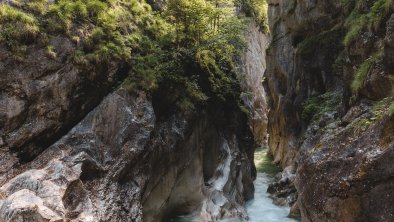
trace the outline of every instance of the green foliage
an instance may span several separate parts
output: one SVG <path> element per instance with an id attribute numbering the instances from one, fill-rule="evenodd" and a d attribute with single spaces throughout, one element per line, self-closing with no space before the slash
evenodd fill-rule
<path id="1" fill-rule="evenodd" d="M 318 96 L 314 96 L 309 98 L 303 103 L 302 118 L 305 122 L 315 121 L 319 119 L 324 113 L 331 112 L 335 111 L 336 109 L 339 105 L 341 100 L 341 96 L 340 92 L 332 92 L 330 91 Z"/>
<path id="2" fill-rule="evenodd" d="M 390 116 L 394 115 L 394 91 L 392 91 L 390 96 L 386 97 L 379 101 L 375 102 L 375 103 L 372 108 L 371 112 L 372 116 L 364 119 L 360 119 L 357 123 L 356 121 L 355 127 L 359 129 L 365 129 L 375 123 L 383 119 L 383 117 L 388 115 Z"/>
<path id="3" fill-rule="evenodd" d="M 159 86 L 168 88 L 165 90 L 171 92 L 177 108 L 184 111 L 196 108 L 196 105 L 204 103 L 209 98 L 215 98 L 225 101 L 230 98 L 238 100 L 240 93 L 237 89 L 238 83 L 235 64 L 235 60 L 245 48 L 246 44 L 243 36 L 246 26 L 246 20 L 233 14 L 233 8 L 230 1 L 223 0 L 217 1 L 195 0 L 169 0 L 164 14 L 165 21 L 168 25 L 167 32 L 162 34 L 160 38 L 149 42 L 156 46 L 149 50 L 149 46 L 143 47 L 144 51 L 138 56 L 135 62 L 127 85 L 129 89 L 155 89 Z M 182 88 L 182 92 L 175 90 Z"/>
<path id="4" fill-rule="evenodd" d="M 17 8 L 1 4 L 1 20 L 3 25 L 1 25 L 1 40 L 12 46 L 25 42 L 30 39 L 41 31 L 43 36 L 50 35 L 66 34 L 77 40 L 78 45 L 80 46 L 77 60 L 83 63 L 90 62 L 102 63 L 112 60 L 117 60 L 128 61 L 132 58 L 131 50 L 139 47 L 139 42 L 144 35 L 154 39 L 166 32 L 167 27 L 164 27 L 164 20 L 154 12 L 148 4 L 143 1 L 133 0 L 126 0 L 122 1 L 112 0 L 60 0 L 50 3 L 45 0 L 34 0 L 26 2 L 18 2 Z M 23 12 L 22 10 L 28 11 L 29 13 Z"/>
<path id="5" fill-rule="evenodd" d="M 76 28 L 85 32 L 86 34 L 82 36 L 82 40 L 83 50 L 86 55 L 86 59 L 98 62 L 105 62 L 111 59 L 127 61 L 131 59 L 131 49 L 138 48 L 139 43 L 144 35 L 155 33 L 161 34 L 163 27 L 159 25 L 161 21 L 159 17 L 154 15 L 149 5 L 144 2 L 140 2 L 136 0 L 115 1 L 95 0 L 59 0 L 49 8 L 47 15 L 48 19 L 46 25 L 49 32 L 69 32 Z M 153 34 L 152 38 L 156 37 Z"/>
<path id="6" fill-rule="evenodd" d="M 46 49 L 47 56 L 51 58 L 56 58 L 57 55 L 55 51 L 53 46 L 52 45 L 48 45 Z"/>
<path id="7" fill-rule="evenodd" d="M 33 42 L 38 35 L 40 30 L 39 28 L 37 19 L 31 15 L 22 11 L 9 6 L 8 5 L 0 4 L 0 43 L 6 43 L 12 50 L 16 51 L 20 48 L 21 44 L 24 45 Z"/>
<path id="8" fill-rule="evenodd" d="M 392 101 L 389 107 L 389 115 L 392 116 L 394 115 L 394 101 Z"/>
<path id="9" fill-rule="evenodd" d="M 383 116 L 388 115 L 392 115 L 394 114 L 393 110 L 394 106 L 394 91 L 392 91 L 390 96 L 387 97 L 375 103 L 372 110 L 373 116 L 371 119 L 373 121 L 377 121 L 383 118 Z"/>
<path id="10" fill-rule="evenodd" d="M 198 105 L 203 103 L 210 98 L 219 99 L 225 101 L 230 98 L 237 100 L 240 94 L 238 87 L 236 60 L 245 49 L 246 44 L 243 36 L 247 20 L 234 14 L 234 0 L 168 0 L 166 7 L 162 12 L 153 11 L 150 6 L 143 0 L 59 0 L 52 2 L 45 0 L 34 0 L 25 2 L 20 1 L 16 8 L 2 4 L 0 8 L 1 33 L 0 41 L 13 45 L 16 40 L 18 44 L 26 42 L 41 31 L 41 35 L 47 39 L 59 35 L 69 37 L 75 45 L 74 62 L 79 65 L 85 66 L 115 62 L 121 62 L 130 68 L 129 75 L 122 85 L 130 91 L 143 90 L 151 92 L 163 88 L 172 93 L 174 105 L 181 110 L 195 109 Z M 46 42 L 43 48 L 48 56 L 52 58 L 56 57 L 55 48 Z M 10 28 L 17 27 L 15 31 Z"/>
<path id="11" fill-rule="evenodd" d="M 256 22 L 264 32 L 268 33 L 269 32 L 268 21 L 268 4 L 267 0 L 236 0 L 237 4 L 241 6 L 241 10 L 246 14 L 246 16 L 254 18 Z"/>
<path id="12" fill-rule="evenodd" d="M 353 91 L 353 92 L 357 92 L 358 90 L 362 88 L 364 81 L 370 69 L 380 58 L 383 52 L 384 51 L 380 50 L 379 51 L 375 53 L 372 55 L 362 63 L 361 63 L 356 71 L 355 76 L 352 82 L 351 87 Z"/>
<path id="13" fill-rule="evenodd" d="M 348 47 L 365 28 L 371 31 L 377 31 L 383 20 L 389 13 L 390 4 L 392 0 L 379 0 L 375 1 L 367 12 L 363 9 L 368 8 L 368 1 L 364 0 L 342 0 L 343 5 L 348 8 L 352 7 L 353 9 L 349 16 L 347 18 L 345 22 L 345 26 L 348 30 L 348 31 L 344 39 L 344 45 Z"/>
<path id="14" fill-rule="evenodd" d="M 268 5 L 267 0 L 237 0 L 238 4 L 240 5 L 242 10 L 247 16 L 252 17 L 254 18 L 257 23 L 263 31 L 268 33 L 269 32 L 268 21 Z"/>
<path id="15" fill-rule="evenodd" d="M 26 8 L 30 11 L 37 14 L 41 15 L 45 14 L 48 5 L 47 0 L 31 0 L 26 3 Z"/>

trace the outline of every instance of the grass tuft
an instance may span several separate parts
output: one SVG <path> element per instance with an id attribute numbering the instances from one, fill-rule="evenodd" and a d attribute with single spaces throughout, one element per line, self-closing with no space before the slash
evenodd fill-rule
<path id="1" fill-rule="evenodd" d="M 372 55 L 362 63 L 359 66 L 355 73 L 355 76 L 352 82 L 351 87 L 352 91 L 355 92 L 356 92 L 362 88 L 366 77 L 369 71 L 376 62 L 380 59 L 383 52 L 384 51 L 380 50 L 379 51 L 375 53 Z"/>
<path id="2" fill-rule="evenodd" d="M 347 18 L 345 22 L 345 26 L 348 30 L 343 42 L 345 46 L 350 46 L 356 38 L 360 35 L 363 30 L 376 31 L 378 30 L 381 24 L 385 17 L 389 15 L 390 9 L 390 5 L 392 0 L 376 0 L 367 12 L 363 9 L 368 7 L 367 1 L 363 0 L 342 0 L 343 7 L 349 7 L 353 6 L 353 10 Z"/>
<path id="3" fill-rule="evenodd" d="M 24 45 L 34 42 L 40 31 L 39 25 L 37 19 L 30 14 L 26 13 L 22 11 L 12 7 L 4 4 L 0 4 L 0 43 L 4 42 L 14 51 L 18 51 L 18 49 Z"/>

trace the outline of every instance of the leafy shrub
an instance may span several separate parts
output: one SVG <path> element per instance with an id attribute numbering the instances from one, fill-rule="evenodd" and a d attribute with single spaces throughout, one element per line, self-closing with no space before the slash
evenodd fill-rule
<path id="1" fill-rule="evenodd" d="M 156 12 L 143 0 L 59 0 L 52 2 L 44 0 L 34 0 L 26 2 L 21 2 L 16 8 L 9 6 L 1 5 L 0 12 L 1 40 L 12 45 L 15 38 L 21 43 L 37 34 L 39 30 L 48 39 L 52 36 L 62 35 L 70 38 L 75 45 L 74 62 L 79 65 L 85 66 L 115 62 L 121 62 L 130 68 L 129 75 L 122 85 L 131 91 L 142 90 L 152 92 L 161 87 L 166 87 L 172 93 L 174 104 L 181 110 L 194 109 L 210 98 L 219 98 L 223 101 L 230 99 L 238 99 L 240 92 L 238 86 L 236 60 L 243 51 L 246 45 L 243 36 L 246 26 L 246 19 L 235 15 L 232 0 L 219 0 L 215 2 L 206 0 L 169 0 L 164 12 Z M 49 45 L 42 46 L 49 57 L 55 58 L 56 54 L 53 47 Z M 15 33 L 5 24 L 10 24 L 11 20 L 20 27 Z"/>
<path id="2" fill-rule="evenodd" d="M 268 20 L 268 4 L 266 0 L 238 0 L 238 3 L 241 7 L 242 11 L 246 13 L 246 15 L 254 18 L 259 25 L 261 29 L 265 32 L 269 33 Z"/>

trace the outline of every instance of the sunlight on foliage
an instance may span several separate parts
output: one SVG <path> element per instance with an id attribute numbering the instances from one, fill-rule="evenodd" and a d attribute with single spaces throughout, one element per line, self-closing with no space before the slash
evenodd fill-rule
<path id="1" fill-rule="evenodd" d="M 248 16 L 253 17 L 256 21 L 257 23 L 263 31 L 268 33 L 269 32 L 268 21 L 268 4 L 267 0 L 237 0 L 237 1 L 241 8 L 247 15 Z"/>
<path id="2" fill-rule="evenodd" d="M 4 42 L 13 50 L 17 50 L 20 45 L 29 44 L 27 43 L 33 42 L 39 33 L 40 30 L 37 19 L 33 16 L 20 10 L 14 8 L 7 5 L 0 4 L 0 43 Z"/>
<path id="3" fill-rule="evenodd" d="M 57 58 L 56 49 L 49 44 L 51 37 L 60 35 L 69 38 L 75 45 L 74 57 L 72 61 L 81 66 L 101 65 L 109 63 L 120 62 L 129 68 L 129 74 L 122 86 L 131 92 L 141 90 L 153 92 L 160 87 L 167 87 L 169 91 L 182 88 L 182 92 L 173 92 L 173 100 L 175 105 L 182 110 L 193 109 L 211 98 L 225 101 L 229 98 L 239 100 L 240 92 L 237 76 L 237 60 L 246 47 L 244 33 L 249 20 L 242 15 L 236 13 L 236 3 L 232 0 L 168 0 L 161 11 L 154 11 L 151 6 L 143 0 L 59 0 L 53 1 L 41 0 L 23 1 L 15 0 L 13 6 L 0 3 L 0 43 L 4 43 L 12 49 L 26 48 L 26 44 L 41 44 L 47 56 L 53 59 Z M 266 1 L 251 0 L 250 4 L 252 11 L 252 15 L 260 20 L 266 25 Z M 38 35 L 42 41 L 34 42 Z"/>

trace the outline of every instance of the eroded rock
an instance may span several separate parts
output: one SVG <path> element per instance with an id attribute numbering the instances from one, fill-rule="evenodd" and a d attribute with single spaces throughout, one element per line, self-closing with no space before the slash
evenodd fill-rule
<path id="1" fill-rule="evenodd" d="M 217 120 L 221 119 L 220 114 L 196 116 L 173 116 L 157 122 L 152 104 L 143 93 L 133 96 L 123 89 L 119 89 L 105 98 L 98 107 L 92 111 L 68 133 L 31 162 L 18 166 L 14 166 L 14 170 L 0 175 L 0 190 L 1 196 L 0 205 L 0 221 L 16 221 L 21 218 L 26 221 L 159 221 L 177 213 L 199 212 L 205 200 L 214 200 L 220 214 L 209 213 L 214 221 L 226 216 L 245 216 L 243 206 L 244 201 L 252 197 L 253 191 L 252 174 L 254 166 L 250 154 L 253 154 L 253 141 L 247 143 L 245 131 L 225 131 Z M 218 204 L 216 192 L 221 192 L 223 204 Z M 206 156 L 218 161 L 210 161 Z"/>

